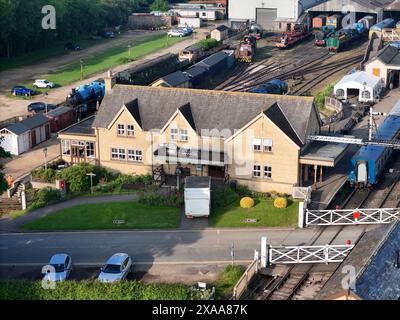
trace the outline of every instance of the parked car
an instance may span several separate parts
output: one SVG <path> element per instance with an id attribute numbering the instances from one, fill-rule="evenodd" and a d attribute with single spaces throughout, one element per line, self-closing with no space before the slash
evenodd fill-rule
<path id="1" fill-rule="evenodd" d="M 125 279 L 132 269 L 132 261 L 128 254 L 124 253 L 116 253 L 107 260 L 105 264 L 101 269 L 101 271 L 97 279 L 102 282 L 114 282 L 119 281 Z"/>
<path id="2" fill-rule="evenodd" d="M 55 84 L 52 82 L 47 81 L 49 80 L 43 79 L 38 79 L 33 83 L 33 87 L 36 88 L 46 88 L 51 89 L 49 88 L 54 88 Z"/>
<path id="3" fill-rule="evenodd" d="M 23 86 L 14 86 L 11 90 L 11 94 L 13 94 L 15 96 L 19 95 L 30 96 L 34 95 L 34 91 L 31 89 L 27 88 Z"/>
<path id="4" fill-rule="evenodd" d="M 42 102 L 36 102 L 28 105 L 27 110 L 29 112 L 33 112 L 37 113 L 39 112 L 46 111 L 46 103 Z M 58 107 L 57 106 L 53 104 L 47 104 L 47 110 L 49 111 L 54 109 Z"/>
<path id="5" fill-rule="evenodd" d="M 110 31 L 106 32 L 104 32 L 103 35 L 104 38 L 115 38 L 115 36 L 114 32 Z"/>
<path id="6" fill-rule="evenodd" d="M 171 37 L 182 37 L 187 36 L 187 32 L 186 34 L 183 30 L 175 29 L 176 30 L 171 30 L 168 32 L 168 36 Z"/>
<path id="7" fill-rule="evenodd" d="M 189 35 L 193 33 L 195 31 L 190 27 L 189 27 L 185 26 L 187 27 L 178 28 L 178 30 L 182 30 L 186 35 Z"/>
<path id="8" fill-rule="evenodd" d="M 67 42 L 69 43 L 66 43 L 64 47 L 66 49 L 64 50 L 76 51 L 81 50 L 81 48 L 79 44 L 77 43 L 71 42 Z"/>
<path id="9" fill-rule="evenodd" d="M 67 254 L 61 253 L 63 254 L 56 254 L 52 256 L 48 265 L 49 266 L 46 270 L 43 280 L 58 281 L 64 281 L 68 279 L 72 270 L 72 261 L 71 257 Z"/>

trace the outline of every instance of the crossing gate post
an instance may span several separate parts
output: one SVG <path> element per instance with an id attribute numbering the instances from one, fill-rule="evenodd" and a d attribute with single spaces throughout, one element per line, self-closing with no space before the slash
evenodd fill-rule
<path id="1" fill-rule="evenodd" d="M 266 237 L 262 237 L 261 240 L 261 267 L 263 268 L 267 267 L 268 263 L 268 257 L 269 251 L 267 243 L 267 239 Z"/>
<path id="2" fill-rule="evenodd" d="M 305 226 L 305 222 L 304 220 L 306 215 L 305 214 L 306 206 L 305 202 L 299 202 L 298 222 L 298 227 L 300 228 L 304 228 Z"/>

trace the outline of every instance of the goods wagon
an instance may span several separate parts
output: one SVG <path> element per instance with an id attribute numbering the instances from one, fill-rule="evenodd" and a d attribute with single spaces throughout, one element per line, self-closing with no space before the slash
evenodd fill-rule
<path id="1" fill-rule="evenodd" d="M 336 30 L 341 28 L 342 16 L 341 14 L 336 14 L 329 16 L 326 20 L 326 24 L 327 26 L 331 26 L 335 28 Z"/>
<path id="2" fill-rule="evenodd" d="M 325 27 L 326 21 L 326 16 L 324 15 L 320 15 L 318 16 L 313 18 L 312 21 L 312 28 L 315 29 L 321 29 L 324 25 Z"/>

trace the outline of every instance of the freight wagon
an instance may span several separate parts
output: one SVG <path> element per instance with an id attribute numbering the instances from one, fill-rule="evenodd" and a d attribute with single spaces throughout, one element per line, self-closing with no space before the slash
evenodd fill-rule
<path id="1" fill-rule="evenodd" d="M 315 29 L 320 29 L 325 26 L 326 22 L 326 16 L 324 15 L 320 15 L 318 16 L 313 18 L 312 21 L 312 28 Z"/>
<path id="2" fill-rule="evenodd" d="M 293 29 L 292 31 L 287 32 L 283 33 L 279 41 L 274 45 L 277 47 L 281 49 L 283 49 L 291 46 L 298 42 L 303 40 L 309 36 L 311 34 L 306 25 L 302 24 L 296 24 Z"/>
<path id="3" fill-rule="evenodd" d="M 321 30 L 320 30 L 315 33 L 315 45 L 320 46 L 325 46 L 326 42 L 326 39 L 333 35 L 335 32 L 334 27 L 332 26 L 323 26 Z"/>
<path id="4" fill-rule="evenodd" d="M 331 16 L 329 16 L 326 20 L 326 24 L 327 26 L 331 26 L 335 28 L 336 30 L 341 28 L 342 16 L 341 14 L 335 14 Z"/>

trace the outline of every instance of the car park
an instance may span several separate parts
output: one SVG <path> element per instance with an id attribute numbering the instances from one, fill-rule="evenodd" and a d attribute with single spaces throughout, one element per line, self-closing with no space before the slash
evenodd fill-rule
<path id="1" fill-rule="evenodd" d="M 102 282 L 114 282 L 124 280 L 131 271 L 132 269 L 132 260 L 127 253 L 116 253 L 107 260 L 105 264 L 101 269 L 101 271 L 97 279 Z"/>
<path id="2" fill-rule="evenodd" d="M 65 44 L 64 49 L 67 50 L 72 51 L 76 51 L 81 50 L 81 48 L 79 44 L 77 43 L 71 42 L 69 42 Z"/>
<path id="3" fill-rule="evenodd" d="M 46 111 L 46 107 L 47 109 L 47 111 L 57 108 L 57 106 L 53 104 L 47 104 L 43 102 L 35 102 L 28 105 L 27 110 L 28 112 L 32 112 L 36 113 Z"/>
<path id="4" fill-rule="evenodd" d="M 55 84 L 52 82 L 47 81 L 49 80 L 43 79 L 38 79 L 33 83 L 33 87 L 36 88 L 46 88 L 51 89 L 49 88 L 54 88 Z"/>
<path id="5" fill-rule="evenodd" d="M 60 254 L 56 254 L 52 256 L 50 260 L 48 265 L 43 268 L 44 274 L 43 280 L 54 281 L 64 281 L 68 279 L 72 270 L 72 261 L 71 257 L 67 254 L 62 253 Z"/>
<path id="6" fill-rule="evenodd" d="M 175 29 L 176 30 L 171 30 L 168 32 L 168 36 L 171 37 L 182 37 L 187 36 L 187 32 L 186 34 L 183 30 Z"/>
<path id="7" fill-rule="evenodd" d="M 30 96 L 34 95 L 34 91 L 31 89 L 27 88 L 23 86 L 14 86 L 11 90 L 11 94 L 15 95 L 13 96 L 21 95 L 26 96 Z"/>

